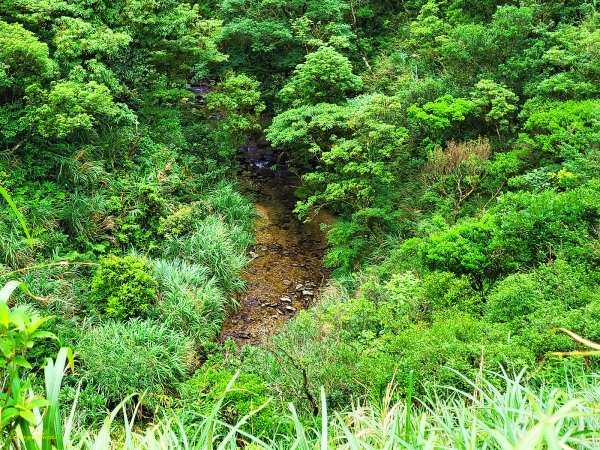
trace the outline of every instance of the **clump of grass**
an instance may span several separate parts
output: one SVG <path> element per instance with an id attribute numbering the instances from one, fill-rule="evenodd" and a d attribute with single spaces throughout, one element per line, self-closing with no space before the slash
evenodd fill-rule
<path id="1" fill-rule="evenodd" d="M 235 185 L 230 182 L 223 182 L 210 191 L 203 197 L 203 201 L 208 205 L 210 210 L 215 213 L 222 216 L 227 224 L 232 225 L 236 225 L 247 231 L 251 231 L 253 225 L 252 220 L 256 214 L 254 207 L 247 197 L 242 194 L 237 190 Z"/>
<path id="2" fill-rule="evenodd" d="M 179 331 L 195 340 L 197 346 L 214 338 L 218 333 L 225 317 L 225 308 L 227 304 L 227 299 L 223 291 L 219 288 L 217 279 L 211 275 L 211 271 L 206 267 L 181 260 L 176 258 L 172 260 L 153 260 L 153 274 L 159 285 L 160 298 L 157 310 L 157 315 L 167 328 Z"/>
<path id="3" fill-rule="evenodd" d="M 241 237 L 244 233 L 239 227 L 226 225 L 223 221 L 214 216 L 209 217 L 197 223 L 194 230 L 190 235 L 169 240 L 165 243 L 167 255 L 171 257 L 177 257 L 189 263 L 196 264 L 208 268 L 210 275 L 215 277 L 222 288 L 228 292 L 241 291 L 245 285 L 240 278 L 243 267 L 247 261 L 246 253 L 248 241 L 245 237 Z"/>
<path id="4" fill-rule="evenodd" d="M 117 403 L 130 394 L 147 392 L 152 400 L 173 390 L 174 384 L 184 379 L 195 365 L 196 359 L 192 341 L 176 331 L 170 330 L 163 324 L 151 321 L 133 319 L 127 322 L 109 322 L 93 327 L 84 334 L 79 346 L 82 363 L 83 376 L 90 382 L 110 401 Z"/>

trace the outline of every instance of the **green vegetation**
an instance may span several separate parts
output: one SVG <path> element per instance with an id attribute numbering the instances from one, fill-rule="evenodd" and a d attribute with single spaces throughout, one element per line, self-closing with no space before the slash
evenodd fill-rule
<path id="1" fill-rule="evenodd" d="M 358 448 L 581 449 L 600 447 L 597 343 L 600 337 L 600 15 L 596 1 L 407 0 L 403 2 L 262 0 L 65 1 L 3 0 L 0 6 L 0 285 L 0 447 L 20 449 L 109 448 Z M 302 221 L 314 220 L 320 210 L 332 212 L 336 220 L 324 227 L 329 245 L 324 262 L 333 273 L 313 307 L 301 312 L 259 345 L 240 348 L 216 339 L 245 286 L 241 273 L 252 256 L 254 206 L 237 184 L 239 147 L 262 136 L 273 146 L 278 161 L 300 177 L 295 212 Z"/>
<path id="2" fill-rule="evenodd" d="M 120 258 L 110 254 L 109 257 L 100 260 L 99 266 L 93 279 L 90 291 L 91 299 L 100 312 L 108 317 L 121 320 L 146 314 L 150 305 L 156 302 L 156 282 L 149 273 L 149 264 L 143 260 L 130 256 Z"/>

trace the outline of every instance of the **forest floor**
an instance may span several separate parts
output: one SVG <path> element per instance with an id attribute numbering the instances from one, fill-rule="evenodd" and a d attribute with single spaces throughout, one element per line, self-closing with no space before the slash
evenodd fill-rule
<path id="1" fill-rule="evenodd" d="M 250 139 L 241 149 L 239 156 L 243 169 L 239 178 L 243 189 L 254 198 L 257 215 L 255 222 L 256 243 L 251 253 L 252 260 L 247 264 L 243 276 L 248 288 L 238 297 L 239 309 L 232 311 L 223 326 L 219 339 L 222 343 L 229 338 L 235 340 L 238 345 L 259 343 L 266 335 L 271 334 L 298 311 L 311 306 L 329 273 L 323 266 L 322 261 L 326 246 L 325 234 L 320 228 L 321 223 L 330 224 L 333 218 L 326 212 L 322 212 L 309 223 L 300 222 L 293 211 L 296 202 L 294 192 L 300 182 L 299 178 L 287 170 L 285 166 L 277 163 L 277 156 L 268 144 L 259 139 Z"/>

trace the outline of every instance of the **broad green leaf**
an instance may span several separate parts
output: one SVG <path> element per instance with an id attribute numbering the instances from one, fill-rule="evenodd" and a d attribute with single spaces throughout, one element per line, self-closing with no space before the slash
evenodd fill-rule
<path id="1" fill-rule="evenodd" d="M 28 403 L 28 406 L 33 409 L 34 408 L 41 408 L 45 407 L 49 405 L 49 402 L 45 399 L 41 397 L 37 396 L 30 399 Z"/>
<path id="2" fill-rule="evenodd" d="M 15 358 L 15 362 L 20 366 L 25 368 L 30 369 L 33 367 L 31 365 L 24 357 L 20 356 L 16 356 Z"/>
<path id="3" fill-rule="evenodd" d="M 50 332 L 46 331 L 35 331 L 30 337 L 33 339 L 43 339 L 47 338 L 52 339 L 56 339 L 56 335 Z"/>
<path id="4" fill-rule="evenodd" d="M 15 408 L 12 407 L 2 408 L 0 418 L 1 416 L 0 427 L 3 428 L 11 422 L 14 418 L 19 416 L 19 412 L 20 411 Z"/>
<path id="5" fill-rule="evenodd" d="M 21 410 L 19 414 L 21 418 L 25 419 L 27 421 L 33 425 L 37 424 L 36 423 L 35 415 L 29 410 Z"/>
<path id="6" fill-rule="evenodd" d="M 0 325 L 6 328 L 8 328 L 9 324 L 9 318 L 10 314 L 8 306 L 5 301 L 0 301 Z"/>

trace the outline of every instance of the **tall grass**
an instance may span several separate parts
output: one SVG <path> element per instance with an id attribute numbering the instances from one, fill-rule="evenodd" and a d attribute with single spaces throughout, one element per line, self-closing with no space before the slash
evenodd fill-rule
<path id="1" fill-rule="evenodd" d="M 79 344 L 79 349 L 82 365 L 87 381 L 91 382 L 102 395 L 115 404 L 128 395 L 148 391 L 150 400 L 160 403 L 160 397 L 174 391 L 173 385 L 187 377 L 196 364 L 196 356 L 191 340 L 178 332 L 167 328 L 164 324 L 153 321 L 146 321 L 138 319 L 133 319 L 127 322 L 106 322 L 87 330 Z"/>
<path id="2" fill-rule="evenodd" d="M 192 235 L 172 239 L 166 242 L 167 255 L 171 257 L 177 257 L 191 263 L 207 267 L 210 271 L 210 275 L 215 277 L 223 289 L 228 292 L 243 290 L 244 284 L 240 277 L 243 267 L 247 261 L 245 254 L 248 241 L 245 231 L 236 225 L 229 226 L 215 216 L 211 216 L 197 223 Z"/>
<path id="3" fill-rule="evenodd" d="M 357 403 L 343 413 L 328 413 L 322 390 L 321 415 L 310 423 L 300 419 L 293 405 L 288 408 L 293 428 L 269 438 L 256 437 L 242 431 L 241 427 L 260 407 L 234 424 L 226 424 L 217 419 L 224 400 L 218 401 L 207 414 L 191 427 L 176 415 L 167 415 L 157 423 L 145 428 L 137 428 L 134 418 L 125 416 L 125 427 L 121 438 L 109 433 L 120 411 L 115 411 L 106 419 L 100 432 L 92 433 L 80 430 L 77 439 L 65 439 L 64 448 L 83 449 L 223 449 L 245 448 L 271 450 L 296 449 L 343 449 L 354 450 L 397 449 L 426 450 L 440 449 L 555 450 L 600 448 L 600 379 L 598 375 L 568 374 L 564 390 L 549 386 L 531 387 L 525 382 L 522 374 L 512 375 L 500 373 L 483 376 L 468 381 L 473 390 L 468 392 L 442 386 L 410 404 L 403 401 L 395 401 L 394 389 L 391 384 L 379 405 Z M 235 376 L 227 389 L 233 389 Z M 66 430 L 71 428 L 67 420 Z"/>
<path id="4" fill-rule="evenodd" d="M 158 283 L 160 296 L 157 312 L 161 320 L 167 328 L 179 331 L 195 340 L 197 344 L 211 340 L 218 334 L 225 317 L 225 308 L 227 304 L 227 298 L 218 285 L 218 281 L 207 267 L 191 263 L 176 258 L 171 260 L 156 260 L 152 262 L 153 268 L 153 274 Z"/>

